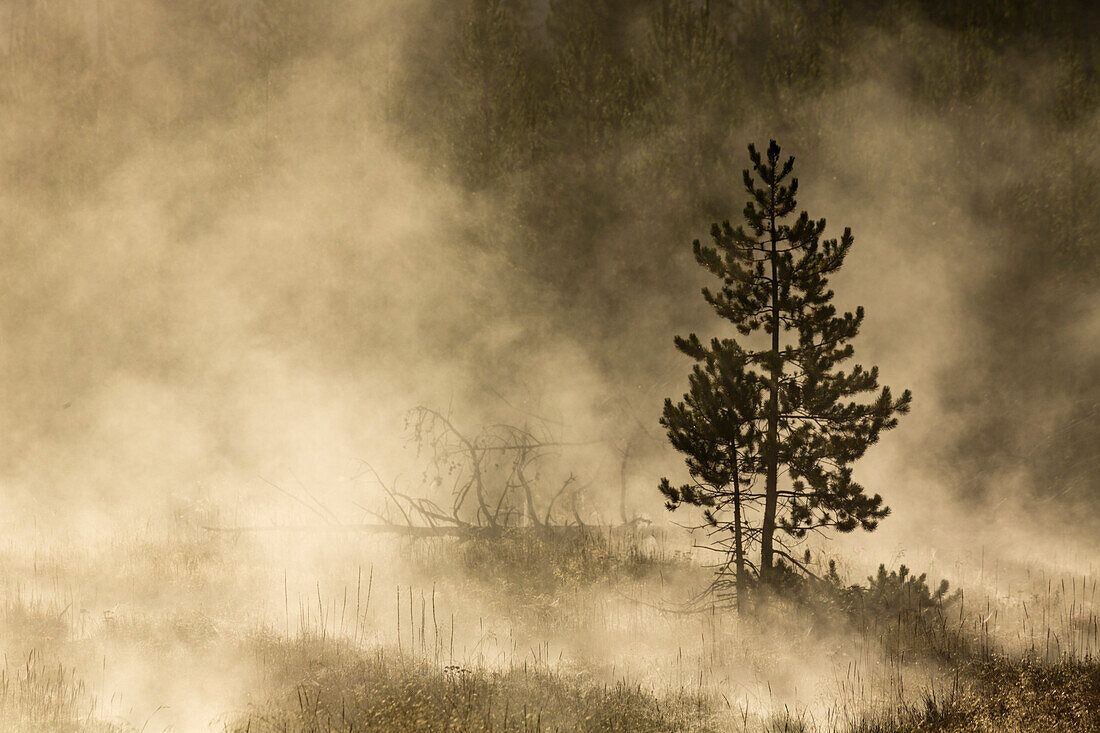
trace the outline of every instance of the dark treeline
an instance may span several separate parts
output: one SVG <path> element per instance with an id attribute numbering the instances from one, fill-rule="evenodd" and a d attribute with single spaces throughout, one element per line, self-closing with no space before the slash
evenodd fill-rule
<path id="1" fill-rule="evenodd" d="M 54 115 L 56 123 L 22 127 L 18 145 L 5 150 L 4 181 L 19 196 L 54 202 L 94 197 L 97 184 L 143 140 L 178 136 L 211 119 L 258 121 L 306 61 L 323 58 L 343 76 L 343 123 L 386 126 L 397 146 L 433 174 L 475 193 L 498 213 L 507 242 L 476 232 L 463 232 L 471 249 L 499 251 L 541 291 L 508 298 L 533 333 L 569 331 L 615 382 L 657 405 L 683 367 L 667 339 L 698 322 L 697 284 L 688 244 L 715 219 L 734 218 L 745 142 L 775 137 L 799 157 L 802 178 L 833 180 L 846 198 L 872 211 L 884 196 L 921 192 L 914 204 L 942 203 L 981 234 L 985 270 L 964 279 L 965 331 L 946 355 L 937 355 L 940 413 L 950 429 L 935 430 L 929 466 L 967 491 L 997 492 L 999 481 L 1016 475 L 1042 497 L 1095 498 L 1095 445 L 1100 444 L 1095 313 L 1095 232 L 1100 231 L 1098 133 L 1100 15 L 1093 3 L 1026 0 L 864 2 L 769 0 L 678 2 L 674 0 L 486 0 L 409 4 L 357 14 L 336 3 L 295 0 L 76 2 L 25 0 L 4 11 L 2 106 Z M 242 124 L 223 127 L 219 153 L 228 164 L 224 189 L 194 191 L 196 219 L 242 176 L 261 175 L 278 144 Z M 838 144 L 847 127 L 903 136 L 909 127 L 941 130 L 935 155 L 899 145 L 897 167 L 915 176 L 893 191 L 875 188 L 895 161 L 863 154 L 859 138 Z M 933 228 L 916 232 L 860 231 L 857 236 L 938 247 Z M 868 81 L 887 91 L 883 108 L 873 96 L 852 104 Z"/>
<path id="2" fill-rule="evenodd" d="M 681 312 L 686 270 L 668 264 L 682 261 L 685 244 L 712 218 L 732 218 L 742 146 L 758 131 L 780 137 L 812 168 L 803 177 L 840 175 L 855 197 L 877 200 L 860 169 L 877 164 L 848 157 L 861 141 L 841 150 L 828 141 L 838 120 L 825 110 L 843 90 L 871 78 L 889 86 L 898 109 L 882 123 L 943 124 L 952 167 L 926 170 L 912 185 L 954 203 L 993 243 L 989 271 L 966 281 L 969 329 L 949 355 L 940 386 L 944 413 L 966 426 L 936 447 L 940 465 L 963 490 L 997 491 L 1000 478 L 1022 471 L 1040 496 L 1095 497 L 1093 446 L 1100 442 L 1097 350 L 1066 345 L 1095 331 L 1096 242 L 1098 219 L 1097 116 L 1100 13 L 1090 3 L 970 2 L 670 2 L 552 0 L 544 7 L 512 0 L 457 2 L 438 22 L 412 34 L 396 114 L 424 161 L 469 186 L 507 199 L 523 231 L 521 259 L 566 300 L 568 322 L 585 324 L 591 339 L 611 343 L 607 366 L 613 370 L 638 336 L 628 324 L 652 319 L 654 310 Z M 656 370 L 655 356 L 642 355 L 627 369 Z M 879 110 L 871 106 L 861 111 L 873 120 Z"/>

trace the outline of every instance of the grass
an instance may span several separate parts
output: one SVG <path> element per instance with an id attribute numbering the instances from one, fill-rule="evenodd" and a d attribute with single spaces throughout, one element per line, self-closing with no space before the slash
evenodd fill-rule
<path id="1" fill-rule="evenodd" d="M 551 595 L 579 587 L 629 581 L 641 581 L 663 573 L 688 573 L 693 566 L 689 555 L 680 550 L 670 548 L 662 533 L 631 530 L 616 534 L 597 529 L 557 528 L 535 531 L 529 529 L 506 531 L 499 537 L 477 537 L 457 542 L 443 540 L 427 550 L 425 542 L 416 558 L 417 569 L 430 577 L 453 572 L 457 566 L 468 579 L 487 585 L 496 585 L 510 595 L 521 594 L 530 596 Z"/>
<path id="2" fill-rule="evenodd" d="M 894 709 L 865 715 L 851 726 L 851 733 L 921 733 L 925 732 L 962 733 L 993 731 L 1008 733 L 1033 733 L 1043 731 L 1066 733 L 1088 733 L 1100 730 L 1100 661 L 1093 659 L 1048 663 L 1033 659 L 994 658 L 970 663 L 959 670 L 960 683 L 945 693 L 928 692 L 918 704 L 901 705 Z"/>
<path id="3" fill-rule="evenodd" d="M 0 643 L 6 656 L 0 692 L 0 730 L 62 731 L 181 730 L 430 730 L 850 731 L 854 732 L 1100 730 L 1097 662 L 1096 581 L 1092 576 L 1058 580 L 1033 568 L 997 571 L 1011 594 L 970 580 L 968 594 L 987 593 L 978 602 L 905 570 L 882 571 L 853 586 L 833 574 L 824 584 L 795 584 L 772 599 L 761 619 L 740 620 L 720 609 L 676 606 L 709 580 L 710 572 L 672 542 L 648 535 L 568 537 L 530 532 L 474 540 L 386 541 L 332 536 L 229 538 L 178 528 L 153 528 L 97 546 L 15 541 L 0 551 L 4 593 L 0 601 Z"/>
<path id="4" fill-rule="evenodd" d="M 0 730 L 51 733 L 121 733 L 123 728 L 99 719 L 96 713 L 96 700 L 71 668 L 66 668 L 62 663 L 46 664 L 33 650 L 19 666 L 5 666 L 0 672 Z"/>
<path id="5" fill-rule="evenodd" d="M 263 657 L 276 692 L 230 725 L 232 731 L 338 730 L 347 731 L 637 731 L 661 732 L 718 730 L 708 726 L 707 702 L 699 696 L 685 695 L 659 697 L 639 686 L 622 683 L 603 684 L 580 673 L 558 672 L 545 665 L 527 665 L 498 670 L 452 665 L 441 666 L 388 648 L 353 654 L 317 640 L 292 642 L 266 637 L 259 639 L 255 652 Z"/>

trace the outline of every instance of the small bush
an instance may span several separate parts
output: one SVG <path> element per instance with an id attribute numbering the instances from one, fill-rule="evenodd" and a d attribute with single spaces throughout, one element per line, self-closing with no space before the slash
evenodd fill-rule
<path id="1" fill-rule="evenodd" d="M 876 636 L 885 643 L 888 651 L 896 655 L 915 656 L 945 660 L 971 657 L 974 644 L 957 624 L 948 623 L 949 610 L 961 599 L 961 591 L 952 592 L 946 579 L 934 588 L 928 584 L 927 574 L 914 575 L 904 564 L 896 571 L 888 571 L 880 564 L 877 575 L 867 577 L 867 584 L 844 584 L 831 560 L 828 572 L 821 578 L 810 577 L 785 565 L 778 566 L 774 582 L 763 597 L 765 614 L 773 614 L 775 604 L 791 606 L 799 619 L 821 634 L 852 630 L 864 635 Z"/>

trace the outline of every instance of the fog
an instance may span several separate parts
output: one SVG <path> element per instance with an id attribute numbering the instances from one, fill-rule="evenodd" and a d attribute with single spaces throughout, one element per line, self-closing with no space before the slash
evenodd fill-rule
<path id="1" fill-rule="evenodd" d="M 683 469 L 657 423 L 662 401 L 685 391 L 690 363 L 671 346 L 674 334 L 731 335 L 698 295 L 707 280 L 689 246 L 716 221 L 740 217 L 745 146 L 775 138 L 796 158 L 801 208 L 828 220 L 830 237 L 852 226 L 856 246 L 833 283 L 840 309 L 867 308 L 855 361 L 880 366 L 884 384 L 914 391 L 914 411 L 858 464 L 857 476 L 894 509 L 879 531 L 825 542 L 859 576 L 899 558 L 961 583 L 976 552 L 1025 563 L 1042 558 L 1052 572 L 1089 573 L 1100 512 L 1096 465 L 1100 327 L 1095 239 L 1100 156 L 1095 60 L 1097 13 L 1081 3 L 1028 22 L 966 22 L 917 3 L 877 14 L 855 3 L 842 23 L 839 4 L 713 3 L 740 56 L 735 73 L 702 55 L 660 59 L 659 3 L 353 3 L 247 0 L 7 0 L 0 8 L 0 422 L 0 486 L 13 556 L 57 545 L 91 556 L 153 526 L 272 526 L 366 521 L 386 503 L 379 479 L 414 495 L 432 488 L 404 419 L 418 405 L 440 409 L 471 436 L 486 424 L 538 425 L 562 443 L 541 476 L 555 487 L 571 473 L 588 487 L 587 519 L 617 517 L 623 489 L 627 514 L 669 525 L 656 480 Z M 195 589 L 205 614 L 220 603 L 249 609 L 236 617 L 291 627 L 294 595 L 337 593 L 386 552 L 382 540 L 356 539 L 344 550 L 295 533 L 242 539 L 247 560 L 221 584 L 205 579 Z M 146 716 L 161 696 L 199 712 L 171 724 L 188 731 L 241 704 L 237 687 L 169 692 L 145 683 L 126 687 Z M 434 576 L 414 563 L 385 571 L 387 604 L 395 586 L 429 587 Z M 1043 27 L 1078 35 L 1066 46 L 1043 40 Z M 148 659 L 110 673 L 145 678 Z M 666 652 L 681 642 L 673 631 L 651 643 Z M 154 608 L 196 607 L 192 599 L 155 601 Z M 630 659 L 609 635 L 606 660 Z M 444 602 L 451 609 L 478 595 L 470 588 Z M 250 669 L 235 676 L 242 691 L 260 671 Z M 648 68 L 645 84 L 631 77 L 631 63 Z"/>

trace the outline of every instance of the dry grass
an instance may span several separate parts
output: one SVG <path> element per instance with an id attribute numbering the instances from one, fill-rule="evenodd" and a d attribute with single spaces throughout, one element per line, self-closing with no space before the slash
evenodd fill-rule
<path id="1" fill-rule="evenodd" d="M 929 691 L 921 702 L 865 715 L 851 726 L 852 733 L 919 733 L 935 731 L 946 733 L 975 733 L 981 731 L 994 731 L 1006 733 L 1033 733 L 1043 731 L 1066 733 L 1087 733 L 1100 730 L 1100 662 L 1094 659 L 1046 663 L 1032 659 L 1014 659 L 996 657 L 966 665 L 958 670 L 958 683 L 951 689 L 937 693 Z"/>
<path id="2" fill-rule="evenodd" d="M 649 536 L 566 538 L 529 533 L 467 542 L 375 541 L 319 535 L 266 545 L 189 530 L 152 530 L 96 547 L 14 543 L 0 558 L 7 584 L 0 608 L 0 640 L 7 657 L 0 700 L 0 730 L 267 730 L 522 730 L 935 731 L 1097 730 L 1096 581 L 1090 576 L 1058 580 L 1034 566 L 1014 571 L 1006 593 L 993 584 L 967 586 L 967 596 L 938 592 L 936 582 L 886 570 L 856 588 L 841 580 L 797 586 L 771 599 L 761 619 L 742 620 L 705 605 L 685 609 L 675 604 L 706 584 L 710 573 L 674 544 Z"/>
<path id="3" fill-rule="evenodd" d="M 557 672 L 545 665 L 523 665 L 500 671 L 454 665 L 441 666 L 388 648 L 351 654 L 335 645 L 301 639 L 293 642 L 267 637 L 258 639 L 255 652 L 262 657 L 275 693 L 232 724 L 232 731 L 338 730 L 357 731 L 709 731 L 706 701 L 697 696 L 686 695 L 660 698 L 638 685 L 602 684 L 581 674 Z"/>
<path id="4" fill-rule="evenodd" d="M 72 669 L 59 662 L 47 664 L 33 650 L 19 666 L 4 666 L 0 673 L 0 730 L 51 733 L 106 733 L 126 730 L 122 727 L 97 718 L 96 700 Z"/>

